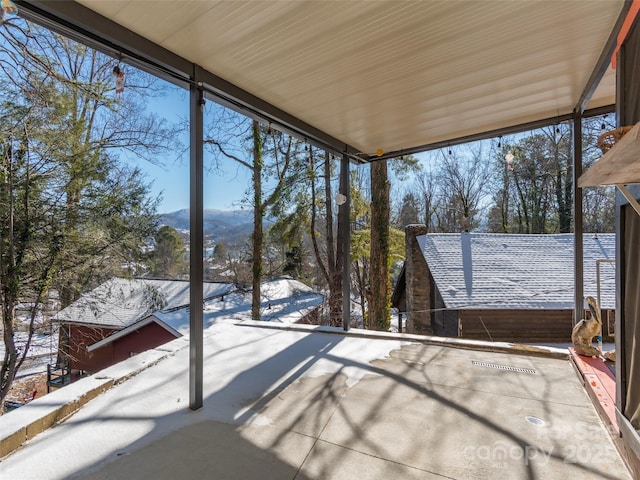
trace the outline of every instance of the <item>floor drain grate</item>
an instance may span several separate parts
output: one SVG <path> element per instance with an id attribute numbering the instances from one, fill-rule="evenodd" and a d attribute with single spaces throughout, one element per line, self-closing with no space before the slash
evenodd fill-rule
<path id="1" fill-rule="evenodd" d="M 519 373 L 536 374 L 536 371 L 532 369 L 494 364 L 485 362 L 477 361 L 472 361 L 472 364 L 475 366 L 491 368 L 502 370 L 517 372 Z"/>

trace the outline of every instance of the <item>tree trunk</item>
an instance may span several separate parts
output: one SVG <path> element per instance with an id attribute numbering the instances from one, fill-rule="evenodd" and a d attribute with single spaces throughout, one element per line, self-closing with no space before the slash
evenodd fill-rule
<path id="1" fill-rule="evenodd" d="M 562 172 L 562 169 L 559 168 L 559 177 L 560 191 L 558 192 L 559 220 L 559 229 L 560 233 L 570 233 L 571 229 L 573 213 L 572 211 L 573 201 L 572 165 L 568 161 L 566 167 L 566 172 Z"/>
<path id="2" fill-rule="evenodd" d="M 370 267 L 370 298 L 369 320 L 376 330 L 388 331 L 390 325 L 390 289 L 389 266 L 389 218 L 390 214 L 389 197 L 389 185 L 386 160 L 371 163 L 371 244 Z"/>
<path id="3" fill-rule="evenodd" d="M 7 178 L 6 192 L 8 199 L 9 211 L 8 240 L 7 245 L 8 255 L 7 253 L 8 265 L 0 264 L 0 278 L 2 285 L 2 304 L 3 338 L 5 349 L 4 358 L 0 370 L 0 401 L 4 400 L 15 377 L 17 361 L 17 353 L 14 340 L 14 307 L 17 301 L 16 296 L 16 280 L 19 276 L 15 274 L 15 245 L 13 240 L 14 228 L 13 222 L 14 206 L 14 196 L 12 180 L 13 160 L 12 153 L 6 153 L 6 169 L 8 173 Z M 13 141 L 8 148 L 13 149 Z"/>
<path id="4" fill-rule="evenodd" d="M 263 228 L 262 219 L 263 215 L 262 194 L 262 184 L 261 179 L 263 165 L 262 150 L 262 142 L 259 124 L 255 119 L 252 124 L 253 142 L 253 159 L 254 163 L 253 168 L 254 212 L 254 229 L 252 239 L 252 320 L 260 320 L 260 314 L 261 292 L 260 285 L 262 274 L 262 260 Z"/>
<path id="5" fill-rule="evenodd" d="M 0 270 L 0 285 L 2 285 L 2 301 L 3 339 L 5 347 L 4 358 L 0 370 L 0 407 L 8 392 L 17 372 L 19 360 L 14 338 L 15 305 L 18 301 L 19 281 L 19 267 L 17 258 L 21 258 L 22 254 L 16 254 L 15 227 L 14 221 L 15 195 L 13 180 L 14 161 L 13 156 L 13 139 L 10 140 L 9 151 L 4 152 L 7 176 L 6 189 L 8 208 L 8 231 L 6 264 L 2 264 L 2 270 Z M 23 226 L 23 232 L 27 231 L 27 227 Z"/>
<path id="6" fill-rule="evenodd" d="M 338 235 L 339 237 L 336 257 L 336 248 L 334 248 L 333 218 L 332 203 L 331 174 L 330 155 L 325 152 L 324 164 L 326 219 L 326 236 L 328 261 L 329 293 L 330 325 L 334 326 L 339 326 L 342 322 L 342 240 L 344 233 L 339 228 Z"/>

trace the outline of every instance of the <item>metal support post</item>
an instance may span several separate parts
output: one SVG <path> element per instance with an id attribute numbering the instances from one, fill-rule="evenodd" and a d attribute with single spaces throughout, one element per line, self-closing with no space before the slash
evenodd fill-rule
<path id="1" fill-rule="evenodd" d="M 573 126 L 573 183 L 574 229 L 574 301 L 575 305 L 574 312 L 574 325 L 584 318 L 584 292 L 583 225 L 583 199 L 582 190 L 578 185 L 578 180 L 582 173 L 583 158 L 582 157 L 582 120 L 581 111 L 574 111 Z"/>
<path id="2" fill-rule="evenodd" d="M 189 409 L 196 410 L 203 406 L 203 246 L 203 133 L 204 89 L 199 85 L 200 73 L 200 68 L 195 65 L 192 78 L 193 82 L 190 88 L 190 278 L 190 355 L 189 378 Z"/>
<path id="3" fill-rule="evenodd" d="M 350 294 L 350 215 L 350 191 L 349 168 L 349 157 L 344 153 L 341 160 L 340 181 L 340 193 L 346 197 L 346 201 L 339 207 L 339 226 L 342 233 L 343 244 L 342 253 L 342 294 L 343 303 L 342 307 L 343 327 L 345 331 L 349 331 L 350 319 L 350 305 L 351 301 Z"/>

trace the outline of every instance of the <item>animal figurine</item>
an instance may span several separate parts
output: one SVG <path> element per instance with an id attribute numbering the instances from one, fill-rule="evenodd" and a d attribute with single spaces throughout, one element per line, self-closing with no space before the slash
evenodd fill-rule
<path id="1" fill-rule="evenodd" d="M 593 338 L 600 335 L 602 323 L 596 301 L 592 296 L 587 296 L 586 301 L 591 312 L 591 318 L 587 319 L 583 319 L 574 326 L 571 337 L 575 350 L 579 355 L 595 357 L 600 355 L 600 351 L 593 344 Z"/>

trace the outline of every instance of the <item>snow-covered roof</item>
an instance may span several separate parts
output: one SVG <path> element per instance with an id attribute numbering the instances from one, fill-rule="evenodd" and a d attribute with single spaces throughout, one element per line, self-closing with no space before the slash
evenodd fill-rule
<path id="1" fill-rule="evenodd" d="M 52 320 L 62 323 L 74 323 L 117 328 L 124 328 L 158 311 L 166 311 L 187 306 L 189 302 L 189 281 L 175 280 L 135 279 L 112 278 L 95 289 L 84 295 L 77 301 L 59 312 Z M 203 287 L 204 300 L 213 298 L 229 292 L 236 288 L 232 283 L 204 282 Z"/>
<path id="2" fill-rule="evenodd" d="M 324 297 L 320 294 L 316 293 L 308 286 L 291 278 L 284 277 L 261 283 L 261 320 L 282 323 L 295 323 L 321 305 Z M 252 295 L 250 291 L 237 289 L 205 302 L 203 313 L 204 329 L 212 326 L 219 320 L 251 320 Z M 156 322 L 177 337 L 189 334 L 189 312 L 188 307 L 182 308 L 155 312 L 117 332 L 88 347 L 89 351 L 100 348 L 117 339 L 130 333 L 151 322 Z"/>
<path id="3" fill-rule="evenodd" d="M 574 234 L 530 235 L 475 233 L 459 233 L 455 234 L 430 234 L 418 236 L 417 239 L 435 282 L 447 308 L 452 309 L 572 309 L 574 305 Z M 603 259 L 615 260 L 615 234 L 584 234 L 584 295 L 596 297 L 597 292 L 596 271 L 596 261 Z M 602 262 L 600 266 L 601 272 L 601 308 L 615 309 L 615 264 Z"/>
<path id="4" fill-rule="evenodd" d="M 261 304 L 260 313 L 261 321 L 284 323 L 295 323 L 322 304 L 323 296 L 299 281 L 288 278 L 281 278 L 261 283 Z M 211 326 L 219 319 L 234 320 L 251 320 L 251 313 L 252 295 L 251 291 L 236 291 L 222 297 L 205 302 L 203 313 L 204 328 Z M 169 312 L 157 312 L 154 316 L 176 331 L 186 335 L 189 330 L 189 314 L 186 308 Z"/>

